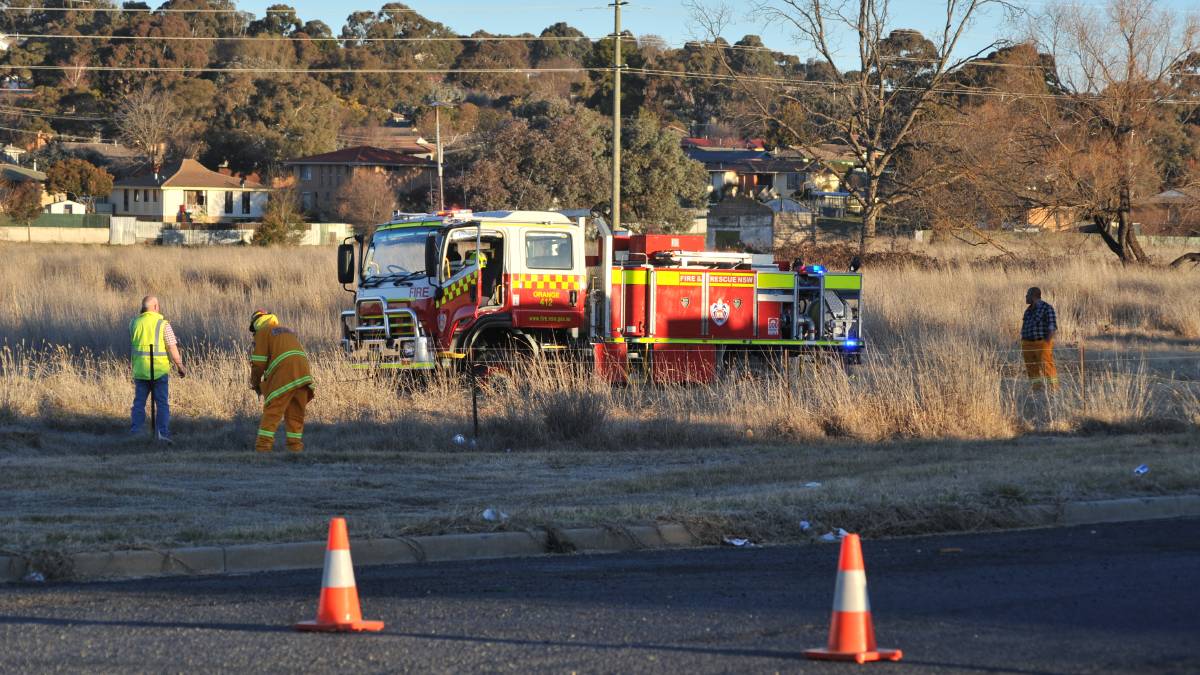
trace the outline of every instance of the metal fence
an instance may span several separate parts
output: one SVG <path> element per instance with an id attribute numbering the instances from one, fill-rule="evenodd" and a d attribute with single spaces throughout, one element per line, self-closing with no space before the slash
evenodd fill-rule
<path id="1" fill-rule="evenodd" d="M 16 223 L 6 214 L 0 214 L 0 226 L 75 228 L 108 228 L 110 224 L 110 216 L 105 214 L 53 214 L 43 213 L 29 223 Z"/>

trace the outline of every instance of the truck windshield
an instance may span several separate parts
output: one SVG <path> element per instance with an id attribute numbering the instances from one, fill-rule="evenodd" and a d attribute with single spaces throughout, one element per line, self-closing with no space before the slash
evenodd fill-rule
<path id="1" fill-rule="evenodd" d="M 424 274 L 424 254 L 427 235 L 434 231 L 433 227 L 417 227 L 378 231 L 373 236 L 364 256 L 363 265 L 363 275 L 365 279 L 389 277 L 400 278 Z"/>

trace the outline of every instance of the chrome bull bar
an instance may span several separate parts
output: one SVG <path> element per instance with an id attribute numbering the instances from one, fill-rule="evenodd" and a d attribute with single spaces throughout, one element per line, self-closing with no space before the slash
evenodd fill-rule
<path id="1" fill-rule="evenodd" d="M 341 317 L 343 337 L 342 344 L 348 356 L 365 360 L 368 362 L 352 364 L 356 368 L 407 369 L 426 369 L 435 367 L 435 360 L 430 350 L 429 339 L 425 334 L 416 312 L 409 308 L 387 308 L 387 299 L 380 297 L 366 297 L 356 299 L 356 309 L 343 311 Z M 379 323 L 364 324 L 359 320 L 361 307 L 365 303 L 377 303 L 381 310 Z"/>

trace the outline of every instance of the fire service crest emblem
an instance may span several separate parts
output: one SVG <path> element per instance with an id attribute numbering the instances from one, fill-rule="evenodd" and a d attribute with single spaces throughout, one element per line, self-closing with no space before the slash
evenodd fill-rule
<path id="1" fill-rule="evenodd" d="M 723 326 L 728 320 L 730 316 L 730 305 L 725 302 L 723 298 L 719 298 L 718 300 L 710 305 L 710 317 L 718 327 Z"/>

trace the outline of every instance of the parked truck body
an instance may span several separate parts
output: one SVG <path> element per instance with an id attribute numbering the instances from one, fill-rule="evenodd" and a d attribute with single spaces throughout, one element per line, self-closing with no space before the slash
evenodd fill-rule
<path id="1" fill-rule="evenodd" d="M 585 225 L 553 212 L 504 211 L 476 213 L 459 211 L 399 218 L 378 227 L 369 238 L 339 248 L 339 280 L 354 284 L 354 308 L 342 313 L 343 345 L 358 368 L 424 370 L 467 362 L 500 363 L 518 354 L 540 356 L 549 352 L 587 357 L 600 375 L 613 382 L 710 382 L 720 378 L 734 358 L 774 359 L 818 352 L 853 361 L 862 351 L 862 277 L 857 271 L 831 272 L 818 265 L 778 264 L 768 256 L 703 251 L 703 236 L 641 235 L 614 236 L 600 223 L 597 255 L 585 256 Z"/>

